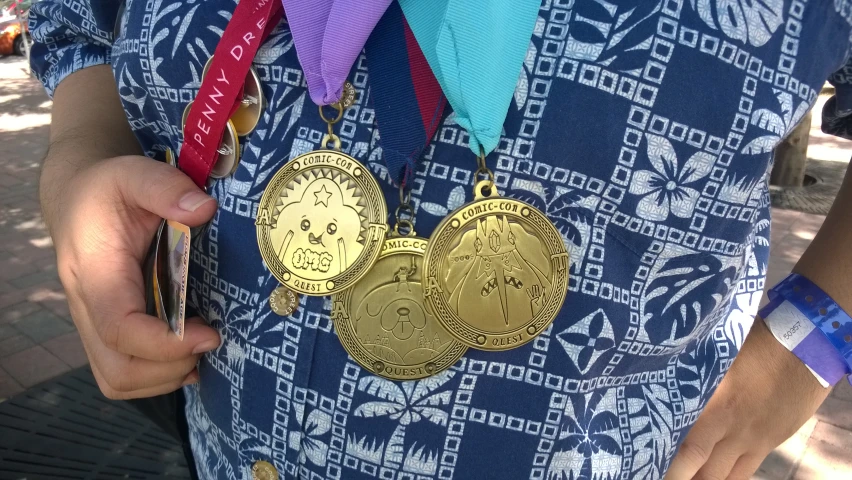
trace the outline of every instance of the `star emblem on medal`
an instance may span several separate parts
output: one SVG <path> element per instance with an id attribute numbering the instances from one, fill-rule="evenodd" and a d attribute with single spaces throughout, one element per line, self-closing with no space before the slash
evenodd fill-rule
<path id="1" fill-rule="evenodd" d="M 328 202 L 333 193 L 328 192 L 325 185 L 323 185 L 320 190 L 314 193 L 316 200 L 315 205 L 321 204 L 324 206 L 328 207 Z"/>

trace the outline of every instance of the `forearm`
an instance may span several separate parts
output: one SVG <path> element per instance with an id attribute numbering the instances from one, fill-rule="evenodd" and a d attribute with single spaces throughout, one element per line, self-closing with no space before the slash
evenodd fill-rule
<path id="1" fill-rule="evenodd" d="M 852 180 L 848 171 L 843 184 L 820 230 L 793 270 L 814 282 L 847 312 L 852 312 L 852 291 L 850 287 L 852 279 Z"/>
<path id="2" fill-rule="evenodd" d="M 54 98 L 50 136 L 50 145 L 44 161 L 40 182 L 40 199 L 46 223 L 50 227 L 59 213 L 63 190 L 69 179 L 79 171 L 103 159 L 124 155 L 141 155 L 141 150 L 131 130 L 119 99 L 116 85 L 110 66 L 103 65 L 83 69 L 69 76 L 58 86 Z"/>
<path id="3" fill-rule="evenodd" d="M 818 286 L 846 312 L 852 312 L 852 289 L 849 285 L 852 277 L 852 210 L 849 206 L 852 201 L 852 175 L 848 170 L 843 184 L 828 214 L 816 236 L 793 269 L 793 273 L 798 273 Z M 840 356 L 835 361 L 832 353 L 836 347 L 826 341 L 818 345 L 812 344 L 811 359 L 819 364 L 808 364 L 830 383 L 837 381 L 836 377 L 845 369 L 844 362 Z M 796 383 L 802 388 L 808 391 L 802 397 L 811 397 L 814 405 L 819 405 L 828 393 L 812 375 L 806 374 L 802 361 L 792 355 L 785 356 L 788 362 L 792 361 L 792 365 L 788 365 L 788 371 L 797 370 L 803 381 Z M 774 326 L 775 336 L 779 335 L 779 328 L 783 331 L 786 327 L 783 318 L 780 322 L 775 322 L 771 313 L 769 324 Z M 819 361 L 813 360 L 820 355 L 830 355 Z M 772 333 L 765 336 L 774 340 Z M 796 344 L 804 340 L 800 337 Z M 788 349 L 794 348 L 788 345 Z"/>

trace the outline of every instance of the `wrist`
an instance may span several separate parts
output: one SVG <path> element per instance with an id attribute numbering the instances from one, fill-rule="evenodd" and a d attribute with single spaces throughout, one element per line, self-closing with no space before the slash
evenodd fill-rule
<path id="1" fill-rule="evenodd" d="M 55 231 L 55 226 L 62 217 L 62 211 L 68 202 L 69 196 L 73 191 L 77 179 L 90 168 L 99 163 L 109 160 L 109 156 L 101 149 L 84 146 L 82 142 L 75 139 L 69 139 L 51 143 L 43 162 L 39 182 L 39 199 L 45 223 L 53 238 Z"/>
<path id="2" fill-rule="evenodd" d="M 849 344 L 851 319 L 836 302 L 815 284 L 805 277 L 794 273 L 768 291 L 770 303 L 762 308 L 759 314 L 778 343 L 795 355 L 823 387 L 832 386 L 847 376 L 852 366 L 850 359 L 852 351 Z"/>
<path id="3" fill-rule="evenodd" d="M 811 373 L 806 365 L 792 352 L 779 343 L 763 319 L 758 315 L 736 362 L 740 362 L 741 357 L 747 357 L 755 388 L 764 388 L 768 391 L 786 390 L 804 402 L 817 405 L 827 396 L 830 390 L 823 387 Z"/>

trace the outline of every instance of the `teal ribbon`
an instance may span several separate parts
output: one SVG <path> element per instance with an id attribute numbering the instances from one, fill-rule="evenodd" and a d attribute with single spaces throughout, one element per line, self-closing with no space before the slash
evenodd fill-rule
<path id="1" fill-rule="evenodd" d="M 470 148 L 475 154 L 480 155 L 480 145 L 487 155 L 497 147 L 506 115 L 510 105 L 537 18 L 541 1 L 535 0 L 398 0 L 416 39 L 455 113 L 457 123 L 470 133 Z"/>

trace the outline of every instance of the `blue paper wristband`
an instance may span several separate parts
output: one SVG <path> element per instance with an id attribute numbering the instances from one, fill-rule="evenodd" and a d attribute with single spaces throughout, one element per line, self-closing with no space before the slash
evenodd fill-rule
<path id="1" fill-rule="evenodd" d="M 838 379 L 852 370 L 852 318 L 829 296 L 815 284 L 803 276 L 791 273 L 788 277 L 767 292 L 771 302 L 758 313 L 765 319 L 770 319 L 775 309 L 785 302 L 790 304 L 812 323 L 817 330 L 812 333 L 810 341 L 803 341 L 793 352 L 807 365 L 813 370 L 823 375 L 831 383 L 835 383 Z M 828 344 L 820 338 L 813 341 L 817 331 L 821 332 Z M 835 352 L 825 352 L 829 345 L 834 348 Z"/>

